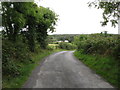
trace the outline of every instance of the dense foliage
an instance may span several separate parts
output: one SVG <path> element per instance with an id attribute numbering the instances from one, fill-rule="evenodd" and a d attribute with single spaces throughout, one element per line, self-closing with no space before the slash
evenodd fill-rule
<path id="1" fill-rule="evenodd" d="M 93 54 L 98 54 L 106 56 L 109 56 L 107 55 L 115 57 L 116 59 L 120 59 L 120 51 L 119 53 L 120 49 L 120 41 L 119 37 L 120 39 L 119 35 L 111 35 L 107 34 L 109 35 L 101 34 L 93 34 L 89 35 L 80 35 L 80 36 L 75 38 L 75 42 L 77 46 L 77 50 L 82 50 L 83 53 L 87 54 L 91 54 L 95 55 Z"/>
<path id="2" fill-rule="evenodd" d="M 4 38 L 5 38 L 13 42 L 17 41 L 20 35 L 23 39 L 25 43 L 27 43 L 30 49 L 30 50 L 34 52 L 35 46 L 35 41 L 36 41 L 40 44 L 41 48 L 45 48 L 46 45 L 44 45 L 45 43 L 45 39 L 47 38 L 47 34 L 48 30 L 54 32 L 54 25 L 56 24 L 57 16 L 55 13 L 48 8 L 40 7 L 38 7 L 35 3 L 31 2 L 27 3 L 29 2 L 2 2 L 2 12 L 3 10 L 2 17 L 3 17 L 2 22 L 4 28 L 3 30 L 3 34 Z"/>
<path id="3" fill-rule="evenodd" d="M 73 43 L 62 42 L 58 44 L 60 45 L 58 47 L 61 49 L 71 50 L 76 49 L 76 45 L 72 44 Z"/>
<path id="4" fill-rule="evenodd" d="M 39 7 L 34 3 L 32 2 L 2 2 L 2 24 L 3 28 L 2 33 L 2 42 L 3 40 L 2 49 L 2 57 L 3 57 L 2 61 L 3 79 L 4 79 L 9 76 L 10 77 L 15 77 L 21 74 L 20 72 L 22 65 L 23 64 L 28 63 L 26 64 L 33 63 L 32 59 L 29 57 L 31 57 L 30 53 L 35 52 L 41 49 L 45 49 L 47 46 L 46 40 L 48 35 L 47 33 L 50 32 L 48 31 L 54 32 L 54 27 L 56 24 L 57 19 L 57 15 L 51 10 L 49 8 Z"/>
<path id="5" fill-rule="evenodd" d="M 119 71 L 120 65 L 120 35 L 115 35 L 103 33 L 99 34 L 94 34 L 86 35 L 82 35 L 75 37 L 74 42 L 77 46 L 77 51 L 75 52 L 75 56 L 79 59 L 83 61 L 83 62 L 94 70 L 96 71 L 96 73 L 100 74 L 102 76 L 109 82 L 115 86 L 118 87 L 120 86 L 119 79 L 120 81 L 120 75 Z"/>
<path id="6" fill-rule="evenodd" d="M 20 64 L 17 63 L 25 63 L 27 64 L 32 62 L 32 61 L 28 52 L 28 49 L 24 43 L 18 42 L 15 44 L 9 41 L 3 41 L 2 46 L 2 69 L 3 73 L 1 74 L 5 75 L 2 77 L 5 78 L 3 77 L 9 75 L 9 77 L 15 77 L 19 75 L 20 73 L 20 68 L 21 68 Z"/>

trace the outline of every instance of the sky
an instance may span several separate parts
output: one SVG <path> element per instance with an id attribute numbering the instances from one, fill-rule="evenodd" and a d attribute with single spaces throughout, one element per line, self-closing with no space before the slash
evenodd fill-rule
<path id="1" fill-rule="evenodd" d="M 40 6 L 48 7 L 52 10 L 58 15 L 59 15 L 59 19 L 57 23 L 57 26 L 55 26 L 56 28 L 56 32 L 52 33 L 53 34 L 84 34 L 99 33 L 103 31 L 108 31 L 108 33 L 117 34 L 118 34 L 118 26 L 115 28 L 111 27 L 111 26 L 110 22 L 109 25 L 104 27 L 101 27 L 100 21 L 104 20 L 102 18 L 102 12 L 103 12 L 100 8 L 99 10 L 94 8 L 95 7 L 89 8 L 87 2 L 88 4 L 89 0 L 39 0 L 41 1 L 36 1 L 36 3 Z M 91 0 L 89 1 L 93 1 L 95 0 Z M 49 34 L 51 34 L 50 32 Z"/>

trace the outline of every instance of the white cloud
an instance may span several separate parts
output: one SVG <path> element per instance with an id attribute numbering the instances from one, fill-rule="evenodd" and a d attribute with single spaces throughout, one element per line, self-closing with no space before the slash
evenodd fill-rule
<path id="1" fill-rule="evenodd" d="M 118 32 L 118 27 L 114 28 L 109 25 L 105 27 L 101 27 L 100 21 L 102 20 L 102 10 L 100 10 L 93 8 L 89 8 L 87 4 L 88 0 L 81 0 L 83 1 L 79 0 L 41 0 L 43 1 L 39 0 L 41 1 L 37 4 L 45 7 L 48 7 L 54 11 L 59 15 L 59 19 L 58 24 L 56 27 L 56 32 L 52 33 L 55 34 L 73 34 L 90 33 L 100 33 L 101 31 L 105 31 L 105 30 L 109 32 L 107 33 L 112 33 L 117 34 Z"/>

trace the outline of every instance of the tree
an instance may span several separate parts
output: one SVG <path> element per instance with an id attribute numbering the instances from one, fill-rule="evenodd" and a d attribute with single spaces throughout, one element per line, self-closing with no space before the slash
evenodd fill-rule
<path id="1" fill-rule="evenodd" d="M 10 41 L 16 41 L 17 36 L 20 30 L 25 24 L 25 19 L 23 14 L 17 11 L 18 6 L 17 8 L 16 5 L 19 4 L 21 3 L 6 2 L 2 2 L 2 12 L 3 10 L 2 17 L 2 24 L 4 28 L 4 32 L 7 32 L 5 33 Z"/>
<path id="2" fill-rule="evenodd" d="M 40 7 L 38 11 L 38 16 L 41 15 L 42 15 L 42 18 L 39 18 L 39 20 L 36 27 L 37 27 L 36 32 L 37 30 L 37 40 L 42 48 L 46 48 L 47 43 L 46 42 L 46 41 L 48 34 L 47 35 L 48 31 L 54 32 L 54 28 L 55 30 L 54 25 L 56 25 L 57 17 L 57 15 L 52 11 L 48 8 Z M 39 13 L 42 12 L 44 13 Z"/>
<path id="3" fill-rule="evenodd" d="M 54 27 L 56 24 L 57 19 L 57 15 L 51 10 L 49 8 L 39 7 L 34 3 L 32 2 L 2 2 L 2 9 L 3 13 L 2 14 L 3 18 L 2 20 L 4 29 L 3 32 L 4 36 L 6 36 L 6 39 L 11 40 L 9 41 L 15 42 L 19 39 L 17 38 L 22 36 L 23 41 L 28 44 L 30 51 L 34 52 L 36 42 L 40 42 L 39 43 L 41 47 L 42 48 L 46 48 L 46 40 L 48 31 L 54 32 Z"/>
<path id="4" fill-rule="evenodd" d="M 103 9 L 103 15 L 102 13 L 103 17 L 103 21 L 101 23 L 102 27 L 103 26 L 107 25 L 108 22 L 111 22 L 112 26 L 114 26 L 114 27 L 118 24 L 118 20 L 120 16 L 120 2 L 116 2 L 114 1 L 108 2 L 94 1 L 95 2 L 91 2 L 87 3 L 90 5 L 88 5 L 89 7 L 94 6 L 96 7 L 94 8 Z"/>

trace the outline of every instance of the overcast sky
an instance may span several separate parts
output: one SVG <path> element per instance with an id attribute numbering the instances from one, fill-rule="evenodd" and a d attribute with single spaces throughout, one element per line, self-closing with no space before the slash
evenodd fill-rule
<path id="1" fill-rule="evenodd" d="M 112 25 L 110 23 L 109 25 L 105 27 L 101 27 L 100 21 L 102 21 L 102 10 L 100 10 L 93 8 L 89 8 L 87 2 L 89 2 L 89 1 L 89 0 L 44 0 L 40 0 L 37 4 L 41 6 L 48 7 L 52 10 L 59 15 L 59 19 L 56 27 L 56 32 L 52 33 L 55 34 L 85 34 L 96 33 L 100 33 L 102 31 L 106 31 L 104 30 L 108 31 L 108 33 L 118 34 L 118 27 L 114 28 L 110 26 Z M 95 0 L 90 0 L 90 1 L 93 1 Z"/>

